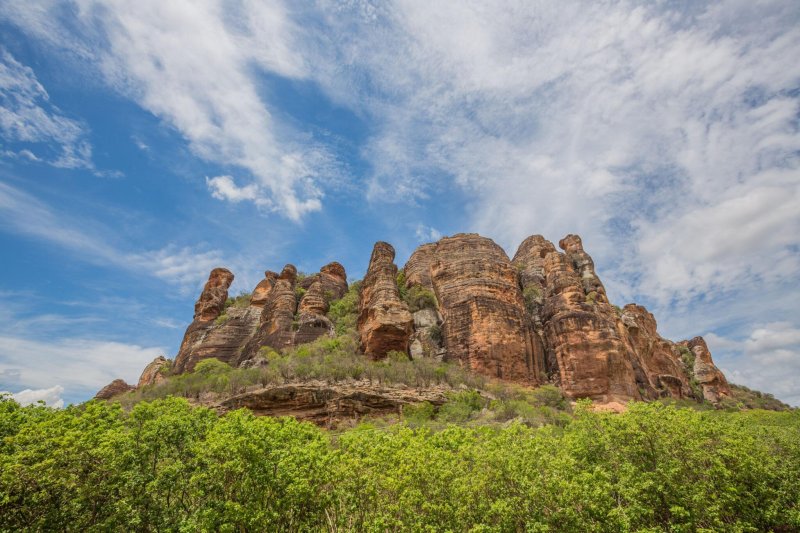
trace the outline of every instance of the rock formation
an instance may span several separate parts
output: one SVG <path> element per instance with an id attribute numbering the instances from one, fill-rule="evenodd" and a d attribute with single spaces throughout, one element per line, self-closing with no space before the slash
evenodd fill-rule
<path id="1" fill-rule="evenodd" d="M 457 361 L 474 371 L 493 377 L 533 384 L 541 383 L 543 376 L 543 355 L 534 342 L 532 331 L 525 319 L 524 300 L 517 279 L 517 271 L 501 248 L 490 239 L 474 234 L 460 234 L 442 239 L 435 244 L 430 265 L 430 276 L 443 320 L 442 334 L 447 360 Z M 414 275 L 412 279 L 425 280 L 423 275 Z"/>
<path id="2" fill-rule="evenodd" d="M 199 321 L 206 322 L 214 320 L 221 314 L 228 296 L 228 289 L 233 281 L 234 275 L 228 270 L 224 268 L 215 268 L 211 272 L 208 280 L 195 306 L 194 320 Z"/>
<path id="3" fill-rule="evenodd" d="M 356 326 L 362 352 L 371 359 L 382 359 L 391 351 L 405 352 L 410 358 L 431 358 L 453 362 L 490 377 L 529 385 L 556 384 L 571 398 L 589 398 L 606 403 L 664 397 L 704 399 L 716 404 L 731 394 L 729 384 L 714 363 L 702 337 L 676 343 L 659 336 L 655 317 L 643 307 L 632 303 L 621 309 L 611 304 L 591 258 L 577 235 L 568 235 L 559 241 L 560 250 L 539 234 L 522 241 L 512 261 L 494 241 L 476 234 L 460 234 L 417 247 L 398 278 L 394 247 L 382 241 L 375 244 L 359 294 Z M 328 315 L 331 302 L 345 295 L 348 289 L 344 266 L 332 261 L 315 274 L 299 278 L 295 267 L 289 263 L 279 274 L 267 270 L 249 298 L 227 299 L 234 274 L 223 268 L 213 269 L 195 306 L 194 320 L 187 329 L 170 373 L 190 372 L 200 360 L 212 357 L 235 366 L 257 367 L 270 364 L 258 354 L 265 346 L 278 351 L 312 341 L 324 335 L 335 336 L 335 327 Z M 295 385 L 232 399 L 220 409 L 245 405 L 268 414 L 309 410 L 320 420 L 333 414 L 397 408 L 401 403 L 370 398 L 364 391 L 330 392 Z M 157 385 L 166 378 L 163 368 L 169 362 L 161 356 L 147 366 L 137 386 Z M 98 398 L 108 398 L 134 388 L 119 379 L 98 392 Z"/>
<path id="4" fill-rule="evenodd" d="M 154 385 L 164 382 L 166 380 L 165 373 L 169 366 L 169 361 L 163 356 L 158 356 L 150 363 L 144 369 L 140 377 L 136 387 L 137 389 L 145 386 Z"/>
<path id="5" fill-rule="evenodd" d="M 361 287 L 359 307 L 358 329 L 361 339 L 361 346 L 365 354 L 374 359 L 384 358 L 389 351 L 407 352 L 413 325 L 413 318 L 406 304 L 400 298 L 396 282 L 397 268 L 394 262 L 395 252 L 392 246 L 384 242 L 377 242 L 374 247 L 367 272 Z"/>
<path id="6" fill-rule="evenodd" d="M 116 379 L 102 388 L 95 396 L 94 399 L 107 400 L 111 399 L 114 397 L 136 389 L 134 386 L 130 385 L 122 379 Z"/>
<path id="7" fill-rule="evenodd" d="M 731 394 L 730 387 L 725 377 L 713 363 L 710 352 L 704 339 L 698 336 L 689 341 L 684 341 L 680 344 L 687 346 L 693 353 L 695 357 L 693 368 L 694 377 L 701 387 L 704 398 L 713 403 L 717 403 L 721 399 Z"/>

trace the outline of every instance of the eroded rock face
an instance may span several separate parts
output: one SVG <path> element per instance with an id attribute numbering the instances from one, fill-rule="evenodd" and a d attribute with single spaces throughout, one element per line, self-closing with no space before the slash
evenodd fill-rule
<path id="1" fill-rule="evenodd" d="M 546 285 L 542 313 L 547 349 L 551 351 L 557 364 L 558 382 L 566 394 L 574 399 L 587 397 L 604 402 L 641 398 L 636 382 L 633 366 L 624 342 L 616 326 L 616 313 L 612 306 L 605 302 L 593 299 L 585 291 L 581 276 L 568 256 L 557 252 L 549 252 L 545 258 Z"/>
<path id="2" fill-rule="evenodd" d="M 392 246 L 384 242 L 377 242 L 374 247 L 367 272 L 361 287 L 359 303 L 359 315 L 357 324 L 362 349 L 366 355 L 374 359 L 384 358 L 389 351 L 407 352 L 413 325 L 413 318 L 406 304 L 400 298 L 396 283 L 397 268 L 394 262 L 395 252 Z"/>
<path id="3" fill-rule="evenodd" d="M 228 289 L 233 281 L 234 275 L 228 270 L 224 268 L 215 268 L 211 272 L 208 280 L 195 306 L 194 320 L 201 321 L 210 321 L 214 320 L 221 314 L 228 296 Z"/>
<path id="4" fill-rule="evenodd" d="M 295 266 L 287 263 L 278 277 L 266 300 L 260 319 L 258 331 L 249 344 L 248 354 L 255 354 L 261 346 L 269 346 L 279 350 L 293 345 L 293 326 L 295 319 L 295 313 L 297 309 L 297 301 L 295 289 L 297 274 Z"/>
<path id="5" fill-rule="evenodd" d="M 407 287 L 418 285 L 433 291 L 433 285 L 431 275 L 431 267 L 434 260 L 434 255 L 436 248 L 436 243 L 430 243 L 419 246 L 412 254 L 403 268 Z"/>
<path id="6" fill-rule="evenodd" d="M 163 356 L 158 356 L 150 363 L 144 369 L 140 377 L 136 388 L 140 388 L 144 386 L 154 385 L 165 381 L 164 370 L 169 366 L 169 361 Z"/>
<path id="7" fill-rule="evenodd" d="M 104 387 L 95 395 L 94 399 L 107 400 L 111 399 L 114 397 L 127 392 L 135 390 L 134 386 L 130 385 L 121 379 L 116 379 Z"/>
<path id="8" fill-rule="evenodd" d="M 438 406 L 446 402 L 445 389 L 434 389 L 419 390 L 395 387 L 377 386 L 367 383 L 359 383 L 330 385 L 322 383 L 304 383 L 273 386 L 243 393 L 210 405 L 221 412 L 247 407 L 257 415 L 268 416 L 290 416 L 326 427 L 333 427 L 346 420 L 356 420 L 366 415 L 383 415 L 402 412 L 403 406 L 426 401 Z"/>
<path id="9" fill-rule="evenodd" d="M 251 296 L 250 304 L 254 306 L 263 308 L 266 302 L 268 296 L 278 277 L 278 274 L 272 271 L 265 271 L 265 278 L 260 282 L 257 285 L 254 289 Z"/>
<path id="10" fill-rule="evenodd" d="M 433 258 L 430 264 L 430 277 L 438 301 L 439 311 L 443 317 L 442 334 L 447 359 L 457 361 L 473 371 L 494 377 L 533 384 L 540 383 L 543 377 L 543 358 L 533 339 L 533 332 L 526 321 L 522 294 L 517 279 L 517 271 L 501 248 L 491 240 L 476 234 L 461 234 L 441 239 L 433 246 Z M 416 279 L 425 280 L 425 275 L 411 275 L 411 283 Z"/>
<path id="11" fill-rule="evenodd" d="M 693 352 L 695 358 L 693 371 L 695 378 L 702 388 L 703 395 L 706 400 L 713 403 L 717 403 L 724 398 L 730 396 L 731 393 L 729 385 L 725 377 L 719 369 L 714 364 L 710 352 L 704 339 L 698 336 L 688 341 L 681 342 Z"/>
<path id="12" fill-rule="evenodd" d="M 637 372 L 636 381 L 644 397 L 651 399 L 666 396 L 677 398 L 689 397 L 692 393 L 688 385 L 689 379 L 674 343 L 658 335 L 656 321 L 653 315 L 642 306 L 628 303 L 623 309 L 620 318 L 630 345 L 630 350 L 634 356 L 634 367 Z"/>
<path id="13" fill-rule="evenodd" d="M 330 302 L 342 297 L 346 293 L 348 288 L 345 269 L 341 264 L 335 262 L 324 266 L 317 275 L 313 277 L 313 281 L 309 286 L 300 303 L 298 311 L 302 313 L 312 314 L 324 316 L 328 311 Z"/>

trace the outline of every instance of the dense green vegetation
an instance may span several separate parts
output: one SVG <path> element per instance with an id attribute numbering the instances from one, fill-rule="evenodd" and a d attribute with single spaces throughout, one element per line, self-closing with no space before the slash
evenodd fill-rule
<path id="1" fill-rule="evenodd" d="M 94 402 L 57 411 L 39 406 L 21 407 L 9 399 L 0 400 L 0 531 L 386 531 L 797 531 L 800 527 L 800 411 L 701 412 L 653 403 L 634 403 L 621 415 L 592 412 L 582 403 L 567 420 L 534 428 L 515 421 L 501 427 L 415 426 L 417 419 L 435 416 L 424 405 L 409 415 L 408 423 L 382 427 L 367 423 L 342 433 L 330 433 L 292 419 L 257 418 L 242 410 L 220 417 L 205 408 L 193 408 L 182 398 L 139 403 L 128 412 L 115 403 Z M 465 391 L 458 407 L 438 415 L 460 422 L 482 409 L 483 398 Z M 560 401 L 547 391 L 541 401 Z"/>

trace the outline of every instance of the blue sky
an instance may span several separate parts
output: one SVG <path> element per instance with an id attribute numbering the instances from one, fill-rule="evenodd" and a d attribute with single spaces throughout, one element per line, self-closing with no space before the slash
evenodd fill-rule
<path id="1" fill-rule="evenodd" d="M 800 13 L 796 1 L 646 2 L 334 2 L 188 1 L 0 1 L 0 330 L 0 386 L 26 401 L 41 398 L 53 404 L 82 401 L 116 376 L 135 382 L 142 367 L 160 353 L 173 357 L 209 269 L 223 264 L 236 273 L 233 292 L 253 289 L 265 269 L 278 270 L 288 261 L 311 273 L 332 259 L 342 262 L 353 279 L 362 277 L 375 240 L 393 243 L 401 266 L 418 244 L 458 232 L 475 231 L 495 239 L 511 256 L 524 237 L 539 232 L 555 242 L 568 233 L 580 233 L 615 303 L 643 303 L 657 316 L 662 335 L 678 340 L 704 334 L 715 358 L 729 378 L 800 406 Z"/>

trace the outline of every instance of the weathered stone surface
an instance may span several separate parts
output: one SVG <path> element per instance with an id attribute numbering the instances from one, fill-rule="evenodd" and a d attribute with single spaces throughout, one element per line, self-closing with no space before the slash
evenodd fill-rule
<path id="1" fill-rule="evenodd" d="M 688 341 L 682 341 L 682 344 L 686 346 L 694 353 L 695 358 L 693 371 L 695 378 L 702 388 L 703 395 L 706 400 L 712 403 L 717 403 L 726 397 L 731 395 L 730 387 L 725 377 L 719 369 L 714 364 L 709 350 L 705 341 L 702 337 L 698 336 Z"/>
<path id="2" fill-rule="evenodd" d="M 658 335 L 656 321 L 653 315 L 642 306 L 629 304 L 623 308 L 620 318 L 625 329 L 624 333 L 630 345 L 630 351 L 634 357 L 633 361 L 637 383 L 643 396 L 649 399 L 664 396 L 682 398 L 690 396 L 691 392 L 688 385 L 689 380 L 674 343 Z"/>
<path id="3" fill-rule="evenodd" d="M 164 373 L 165 369 L 169 367 L 169 361 L 163 356 L 158 356 L 150 363 L 144 369 L 140 377 L 136 388 L 140 388 L 144 386 L 153 385 L 160 383 L 166 380 Z"/>
<path id="4" fill-rule="evenodd" d="M 526 321 L 522 294 L 517 279 L 517 272 L 502 249 L 491 240 L 476 234 L 459 234 L 452 237 L 445 237 L 436 243 L 431 268 L 431 278 L 441 313 L 444 319 L 442 330 L 448 360 L 455 360 L 473 371 L 494 377 L 534 384 L 541 382 L 543 375 L 542 354 L 536 352 L 531 330 Z"/>
<path id="5" fill-rule="evenodd" d="M 602 303 L 608 303 L 604 286 L 595 272 L 594 263 L 591 257 L 584 251 L 581 238 L 577 235 L 569 234 L 559 242 L 559 247 L 563 249 L 567 257 L 580 277 L 585 294 L 596 301 Z"/>
<path id="6" fill-rule="evenodd" d="M 257 332 L 252 337 L 243 351 L 243 355 L 238 362 L 255 357 L 261 346 L 269 346 L 277 350 L 293 346 L 294 339 L 295 315 L 297 309 L 296 286 L 297 269 L 293 265 L 287 264 L 281 272 L 267 298 L 260 318 Z"/>
<path id="7" fill-rule="evenodd" d="M 121 379 L 116 379 L 102 388 L 95 396 L 94 399 L 107 400 L 111 399 L 114 397 L 127 392 L 135 390 L 134 386 L 130 385 Z"/>
<path id="8" fill-rule="evenodd" d="M 365 354 L 374 359 L 381 359 L 390 351 L 398 351 L 407 352 L 413 325 L 413 319 L 408 307 L 400 298 L 396 283 L 397 267 L 393 262 L 395 254 L 393 247 L 386 242 L 377 242 L 374 247 L 367 272 L 360 289 L 359 314 L 357 325 L 360 336 L 361 347 Z"/>
<path id="9" fill-rule="evenodd" d="M 260 282 L 257 285 L 254 289 L 251 296 L 250 305 L 263 308 L 265 304 L 269 293 L 277 280 L 278 274 L 272 271 L 265 271 L 265 278 Z"/>
<path id="10" fill-rule="evenodd" d="M 347 291 L 346 273 L 344 267 L 336 261 L 322 267 L 319 274 L 313 276 L 313 281 L 309 286 L 299 305 L 298 312 L 303 313 L 321 315 L 325 315 L 328 310 L 330 302 L 342 297 Z"/>
<path id="11" fill-rule="evenodd" d="M 249 408 L 255 414 L 261 416 L 290 416 L 326 427 L 334 427 L 348 420 L 356 420 L 367 415 L 401 414 L 403 406 L 426 401 L 438 406 L 446 401 L 445 388 L 412 389 L 405 387 L 377 386 L 367 382 L 344 383 L 333 385 L 320 382 L 308 383 L 280 385 L 249 391 L 209 405 L 221 413 L 245 407 Z"/>
<path id="12" fill-rule="evenodd" d="M 234 275 L 228 270 L 224 268 L 215 268 L 211 272 L 208 280 L 198 300 L 195 305 L 195 310 L 194 319 L 198 321 L 210 321 L 214 320 L 221 314 L 228 296 L 228 289 L 233 281 Z"/>
<path id="13" fill-rule="evenodd" d="M 613 307 L 606 302 L 604 288 L 601 294 L 596 283 L 585 285 L 593 270 L 593 263 L 580 245 L 580 239 L 570 235 L 559 243 L 567 253 L 563 254 L 556 251 L 536 235 L 525 241 L 515 257 L 522 272 L 526 274 L 530 286 L 538 287 L 544 273 L 543 304 L 532 308 L 531 312 L 538 315 L 532 322 L 542 324 L 551 379 L 560 385 L 566 394 L 573 398 L 587 397 L 604 402 L 642 398 L 637 386 L 633 365 L 625 340 L 617 326 L 618 318 Z M 533 262 L 529 266 L 525 258 Z"/>
<path id="14" fill-rule="evenodd" d="M 433 290 L 433 285 L 431 275 L 431 266 L 434 260 L 434 255 L 436 247 L 436 243 L 430 243 L 419 246 L 412 254 L 403 268 L 406 281 L 406 286 L 410 288 L 415 285 L 420 285 L 429 290 Z"/>
<path id="15" fill-rule="evenodd" d="M 437 309 L 427 308 L 413 313 L 414 327 L 414 331 L 410 340 L 409 353 L 414 360 L 423 357 L 441 360 L 445 353 L 445 351 L 442 346 L 442 338 L 441 325 L 443 320 Z"/>

